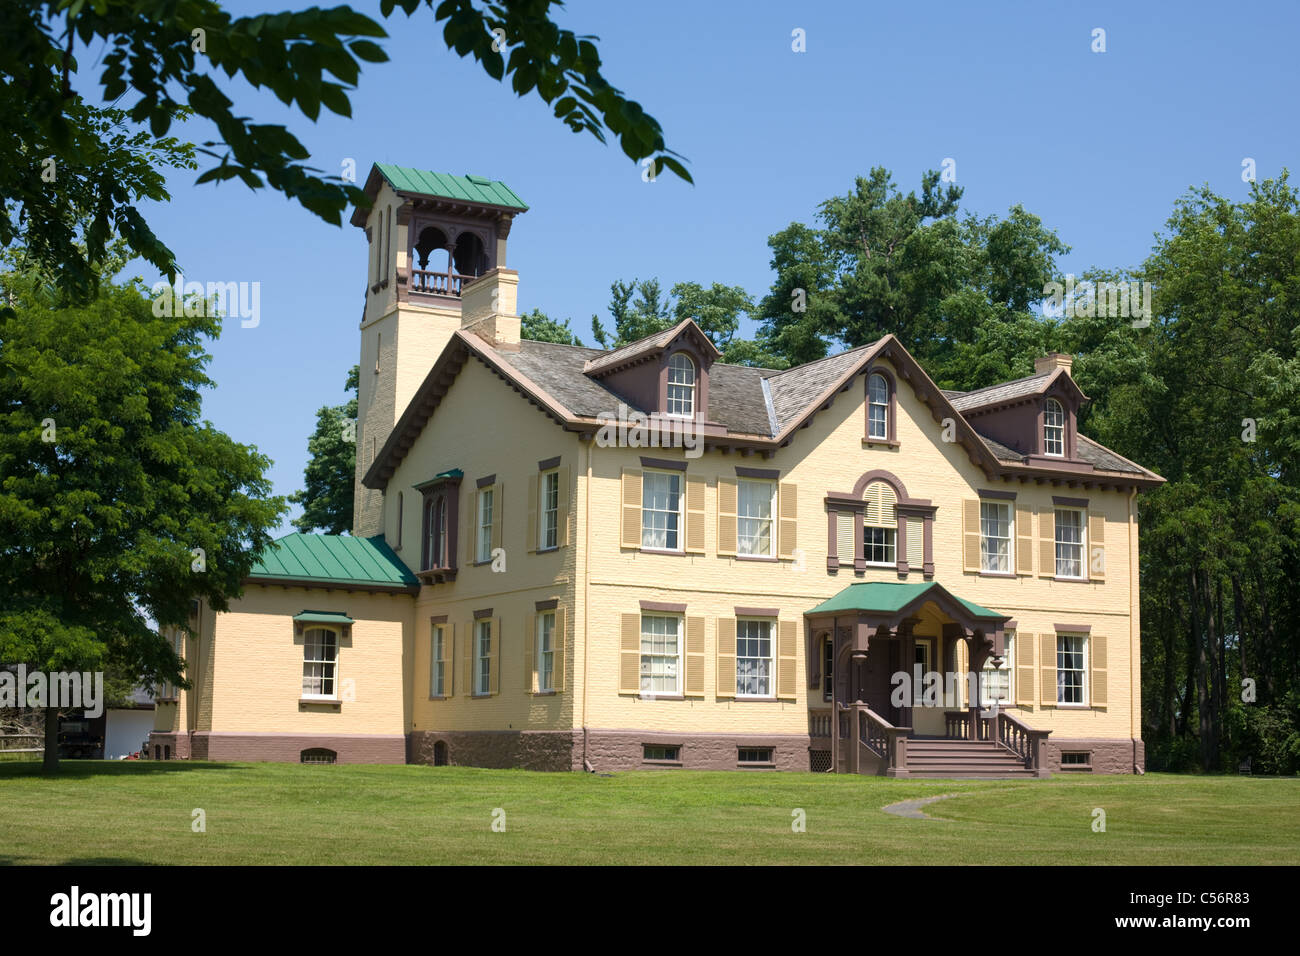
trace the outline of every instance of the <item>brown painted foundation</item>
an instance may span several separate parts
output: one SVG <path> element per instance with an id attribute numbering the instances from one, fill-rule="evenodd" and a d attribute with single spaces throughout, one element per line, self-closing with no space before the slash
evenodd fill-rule
<path id="1" fill-rule="evenodd" d="M 1047 768 L 1054 774 L 1069 775 L 1079 773 L 1106 774 L 1132 774 L 1138 771 L 1145 772 L 1145 753 L 1143 740 L 1104 738 L 1061 738 L 1049 737 L 1047 741 Z M 1089 761 L 1086 767 L 1063 765 L 1061 754 L 1068 753 L 1085 753 L 1089 755 Z"/>
<path id="2" fill-rule="evenodd" d="M 414 764 L 468 766 L 501 769 L 523 769 L 543 771 L 569 771 L 582 769 L 582 731 L 416 731 L 409 734 L 409 761 Z"/>
<path id="3" fill-rule="evenodd" d="M 596 771 L 659 769 L 667 767 L 702 770 L 777 770 L 806 772 L 810 770 L 810 738 L 806 735 L 716 735 L 678 734 L 634 730 L 606 731 L 593 730 L 588 732 L 587 745 L 588 760 Z M 772 760 L 770 764 L 741 764 L 738 759 L 739 748 L 771 748 Z M 678 748 L 679 760 L 674 762 L 646 761 L 644 754 L 646 745 Z"/>
<path id="4" fill-rule="evenodd" d="M 193 734 L 156 732 L 150 735 L 150 758 L 154 755 L 154 746 L 171 745 L 173 758 L 186 757 L 196 760 L 256 762 L 301 762 L 303 752 L 309 750 L 324 750 L 334 752 L 336 763 L 389 764 L 406 763 L 406 740 L 404 735 L 309 735 L 266 733 L 221 733 L 197 732 Z"/>

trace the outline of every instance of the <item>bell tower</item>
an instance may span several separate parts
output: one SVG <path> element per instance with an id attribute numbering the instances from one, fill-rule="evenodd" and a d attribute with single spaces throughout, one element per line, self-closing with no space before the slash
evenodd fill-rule
<path id="1" fill-rule="evenodd" d="M 373 202 L 369 209 L 356 208 L 350 222 L 364 230 L 368 243 L 368 264 L 361 332 L 353 535 L 369 537 L 383 532 L 382 493 L 362 486 L 361 479 L 383 447 L 400 415 L 457 328 L 471 329 L 500 349 L 518 348 L 517 273 L 506 268 L 506 246 L 513 218 L 528 208 L 506 184 L 474 175 L 457 176 L 386 164 L 374 164 L 363 189 Z"/>

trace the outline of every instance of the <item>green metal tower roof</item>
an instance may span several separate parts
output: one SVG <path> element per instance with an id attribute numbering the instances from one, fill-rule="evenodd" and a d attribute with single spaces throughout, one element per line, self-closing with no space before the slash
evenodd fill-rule
<path id="1" fill-rule="evenodd" d="M 522 210 L 529 208 L 505 183 L 474 175 L 460 176 L 377 162 L 375 166 L 396 191 L 425 195 Z"/>

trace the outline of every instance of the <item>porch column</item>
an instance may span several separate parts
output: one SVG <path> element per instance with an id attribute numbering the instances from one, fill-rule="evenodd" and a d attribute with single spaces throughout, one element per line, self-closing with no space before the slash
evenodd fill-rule
<path id="1" fill-rule="evenodd" d="M 910 694 L 905 698 L 904 707 L 900 709 L 899 726 L 913 728 L 913 706 L 916 694 L 923 684 L 916 684 L 915 648 L 916 644 L 912 623 L 904 620 L 897 629 L 902 667 L 909 674 Z M 920 678 L 924 682 L 924 673 Z"/>

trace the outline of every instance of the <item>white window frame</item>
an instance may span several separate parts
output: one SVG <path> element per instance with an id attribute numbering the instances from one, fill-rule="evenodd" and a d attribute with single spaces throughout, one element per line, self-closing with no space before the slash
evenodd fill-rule
<path id="1" fill-rule="evenodd" d="M 737 644 L 735 648 L 736 660 L 736 699 L 748 699 L 769 700 L 775 698 L 775 678 L 776 620 L 771 618 L 738 618 L 737 623 Z M 760 655 L 741 654 L 741 642 L 749 640 L 763 641 L 765 638 L 769 652 L 766 656 Z M 766 662 L 766 679 L 768 693 L 742 691 L 742 682 L 749 680 L 763 681 L 762 666 Z M 759 674 L 752 678 L 741 673 L 741 660 L 758 662 Z M 751 625 L 756 625 L 766 628 L 766 638 L 761 636 L 751 637 L 741 632 Z"/>
<path id="2" fill-rule="evenodd" d="M 339 654 L 341 633 L 339 628 L 335 627 L 318 625 L 304 629 L 302 672 L 302 700 L 337 700 L 339 683 Z M 307 657 L 312 643 L 311 636 L 316 631 L 332 635 L 333 660 L 322 657 Z M 320 681 L 322 687 L 329 681 L 331 688 L 331 693 L 312 693 L 307 690 L 308 674 L 308 666 L 319 665 L 321 669 Z M 325 672 L 327 668 L 332 668 L 332 674 L 327 678 Z"/>
<path id="3" fill-rule="evenodd" d="M 885 376 L 878 373 L 871 373 L 868 384 L 868 439 L 873 440 L 888 440 L 889 428 L 889 383 Z M 883 395 L 883 400 L 877 400 L 875 385 L 879 381 Z M 876 429 L 877 421 L 874 413 L 876 409 L 881 409 L 879 420 L 879 434 Z"/>
<path id="4" fill-rule="evenodd" d="M 493 525 L 495 518 L 496 502 L 493 488 L 489 486 L 478 490 L 476 514 L 476 559 L 478 563 L 485 563 L 491 560 L 491 545 Z"/>
<path id="5" fill-rule="evenodd" d="M 641 619 L 640 687 L 642 696 L 678 696 L 682 695 L 684 626 L 684 616 L 677 614 L 643 613 Z M 654 653 L 655 638 L 668 636 L 655 633 L 646 634 L 647 621 L 674 621 L 676 654 Z M 663 670 L 672 670 L 673 687 L 654 688 L 653 683 L 656 679 L 666 681 L 670 674 L 655 674 L 654 658 L 670 665 Z M 651 645 L 651 653 L 646 652 L 647 636 Z"/>
<path id="6" fill-rule="evenodd" d="M 1015 632 L 1010 632 L 1005 635 L 1004 654 L 1002 668 L 992 668 L 991 657 L 986 660 L 979 677 L 979 690 L 981 703 L 986 706 L 991 702 L 988 693 L 988 675 L 996 674 L 1006 678 L 1006 697 L 999 700 L 999 708 L 1004 709 L 1014 706 L 1014 681 L 1015 677 L 1014 652 Z"/>
<path id="7" fill-rule="evenodd" d="M 559 544 L 558 532 L 559 504 L 559 472 L 557 468 L 541 473 L 539 483 L 538 516 L 539 520 L 538 537 L 538 551 L 554 550 Z"/>
<path id="8" fill-rule="evenodd" d="M 1088 635 L 1073 633 L 1056 633 L 1057 660 L 1056 664 L 1057 686 L 1056 706 L 1063 708 L 1089 708 L 1090 693 L 1089 676 L 1090 640 Z M 1080 701 L 1062 701 L 1064 686 L 1061 680 L 1062 672 L 1067 670 L 1073 672 L 1077 670 L 1080 675 Z M 1079 654 L 1080 664 L 1079 668 L 1061 668 L 1062 655 L 1070 652 L 1063 649 L 1062 642 L 1067 640 L 1079 642 Z"/>
<path id="9" fill-rule="evenodd" d="M 897 566 L 897 525 L 891 526 L 869 524 L 864 522 L 862 531 L 864 562 L 867 567 L 893 568 Z M 882 546 L 893 552 L 894 560 L 878 561 L 870 561 L 870 552 L 873 544 L 866 539 L 868 530 L 882 532 L 885 537 L 885 542 Z"/>
<path id="10" fill-rule="evenodd" d="M 775 553 L 775 546 L 777 503 L 777 482 L 769 479 L 737 479 L 737 554 L 747 556 L 772 557 Z M 748 515 L 743 512 L 744 489 L 748 486 L 768 486 L 768 517 Z M 752 550 L 755 542 L 761 540 L 763 524 L 767 525 L 767 547 L 765 551 Z M 746 536 L 744 529 L 747 523 L 756 524 L 758 533 Z M 763 500 L 761 493 L 757 500 Z"/>
<path id="11" fill-rule="evenodd" d="M 642 486 L 642 550 L 683 553 L 684 521 L 684 493 L 685 477 L 682 471 L 670 471 L 647 470 L 643 473 Z M 671 530 L 665 522 L 664 536 L 665 542 L 662 546 L 648 542 L 648 536 L 657 532 L 646 520 L 648 514 L 674 515 L 674 511 L 647 508 L 647 496 L 651 494 L 651 478 L 660 476 L 676 480 L 676 528 Z M 676 534 L 676 546 L 669 546 L 667 542 L 670 534 Z"/>
<path id="12" fill-rule="evenodd" d="M 684 352 L 676 352 L 669 358 L 665 400 L 665 413 L 670 417 L 690 419 L 695 418 L 698 369 L 692 357 Z M 674 377 L 684 369 L 679 363 L 679 359 L 685 362 L 689 368 L 690 382 L 678 380 Z M 679 410 L 674 410 L 674 406 L 678 406 Z"/>
<path id="13" fill-rule="evenodd" d="M 539 692 L 548 692 L 554 690 L 554 657 L 556 613 L 552 610 L 538 613 L 537 617 L 536 658 L 537 688 Z"/>
<path id="14" fill-rule="evenodd" d="M 1045 455 L 1056 457 L 1065 457 L 1065 438 L 1066 418 L 1063 405 L 1055 399 L 1048 399 L 1044 405 L 1044 433 L 1043 438 Z"/>
<path id="15" fill-rule="evenodd" d="M 1088 533 L 1086 512 L 1079 508 L 1057 506 L 1055 510 L 1053 521 L 1054 537 L 1054 551 L 1056 562 L 1055 577 L 1067 580 L 1087 580 L 1089 570 L 1088 561 Z M 1077 543 L 1062 541 L 1061 536 L 1062 523 L 1060 519 L 1061 514 L 1069 512 L 1078 516 L 1079 539 Z M 1062 573 L 1062 563 L 1072 559 L 1062 557 L 1061 551 L 1062 547 L 1077 547 L 1079 551 L 1078 563 L 1080 572 L 1074 575 Z"/>
<path id="16" fill-rule="evenodd" d="M 431 655 L 430 670 L 430 697 L 445 697 L 445 662 L 444 658 L 446 635 L 445 624 L 438 623 L 431 626 L 430 650 Z"/>
<path id="17" fill-rule="evenodd" d="M 981 569 L 982 573 L 1005 574 L 1013 573 L 1013 548 L 1015 539 L 1014 512 L 1011 502 L 980 499 L 980 543 Z M 990 519 L 985 516 L 985 508 L 1001 511 L 1005 518 L 1006 536 L 992 536 L 987 533 L 990 521 L 1003 519 Z M 1004 542 L 1005 550 L 999 553 L 990 549 L 989 544 L 994 541 Z M 999 558 L 1004 559 L 1005 567 L 990 566 L 990 560 Z"/>
<path id="18" fill-rule="evenodd" d="M 491 643 L 493 638 L 491 624 L 492 619 L 488 617 L 475 621 L 473 648 L 473 679 L 472 696 L 488 696 L 491 692 Z M 486 637 L 486 655 L 484 643 Z"/>

